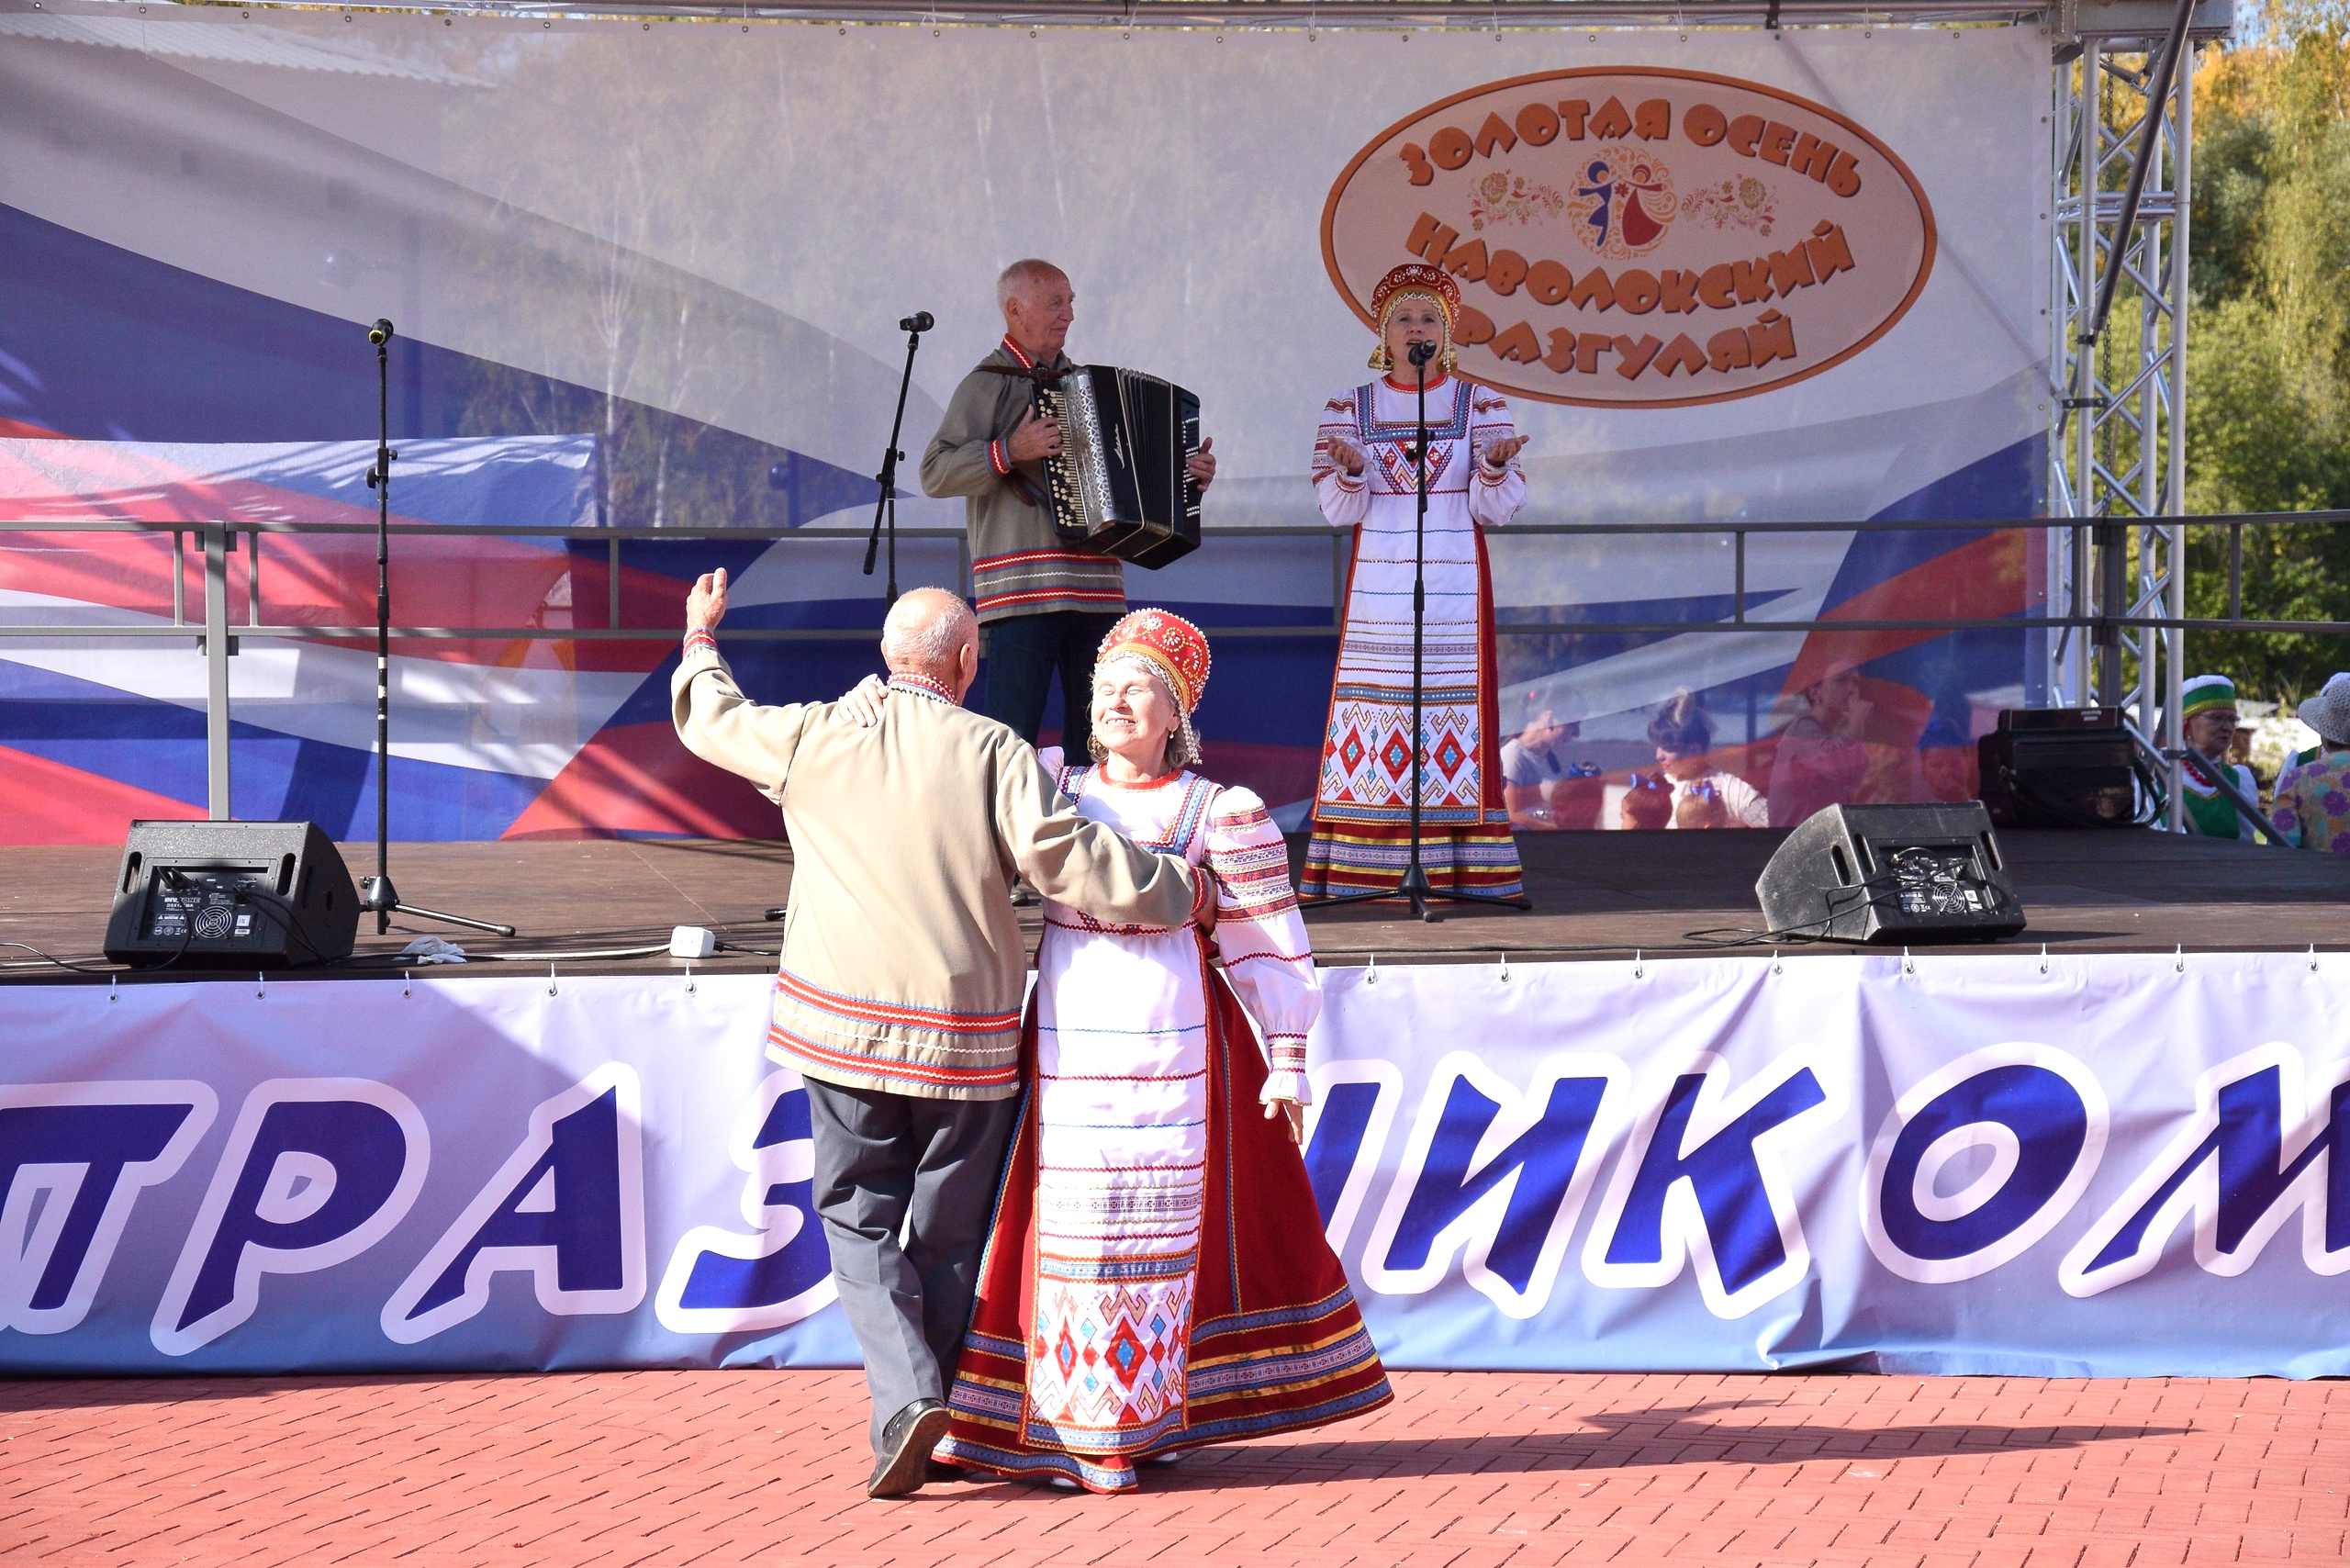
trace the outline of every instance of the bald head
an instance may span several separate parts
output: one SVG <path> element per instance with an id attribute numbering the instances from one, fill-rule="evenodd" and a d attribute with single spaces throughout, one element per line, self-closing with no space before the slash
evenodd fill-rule
<path id="1" fill-rule="evenodd" d="M 960 691 L 976 667 L 977 623 L 972 610 L 958 596 L 942 589 L 922 587 L 906 592 L 892 606 L 886 619 L 880 645 L 886 666 L 894 674 L 919 674 Z"/>
<path id="2" fill-rule="evenodd" d="M 1048 363 L 1061 352 L 1074 318 L 1074 286 L 1058 267 L 1041 259 L 1030 258 L 1013 263 L 999 276 L 997 293 L 1009 333 L 1035 360 Z"/>

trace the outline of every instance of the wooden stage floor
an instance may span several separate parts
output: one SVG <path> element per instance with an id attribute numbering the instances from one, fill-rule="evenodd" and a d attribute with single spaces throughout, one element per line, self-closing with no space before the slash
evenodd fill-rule
<path id="1" fill-rule="evenodd" d="M 789 897 L 789 851 L 776 841 L 594 840 L 395 845 L 390 866 L 403 896 L 416 904 L 515 924 L 521 935 L 510 942 L 401 918 L 384 938 L 364 924 L 354 965 L 288 975 L 397 974 L 391 958 L 413 935 L 443 935 L 474 954 L 565 952 L 665 944 L 671 925 L 701 924 L 751 951 L 697 963 L 699 973 L 769 969 L 781 927 L 761 920 L 762 910 Z M 1520 836 L 1532 912 L 1443 904 L 1441 923 L 1420 924 L 1393 902 L 1311 912 L 1316 954 L 1326 963 L 1491 961 L 1496 953 L 1528 961 L 1700 952 L 1686 934 L 1708 927 L 1759 927 L 1751 884 L 1784 834 L 1762 830 L 1700 834 L 1558 833 Z M 2007 946 L 2056 952 L 2350 948 L 2350 859 L 2150 833 L 2015 833 L 2000 835 L 2031 927 Z M 26 944 L 55 957 L 98 964 L 118 847 L 0 847 L 0 941 Z M 56 969 L 20 948 L 0 948 L 0 980 L 91 982 L 103 977 Z M 564 958 L 567 972 L 661 972 L 680 967 L 663 956 L 631 959 Z M 439 969 L 441 974 L 512 972 L 509 964 L 478 962 Z M 372 847 L 344 846 L 354 875 L 372 867 Z M 207 977 L 175 968 L 146 978 L 160 981 Z M 1022 919 L 1032 943 L 1038 924 L 1032 909 Z"/>

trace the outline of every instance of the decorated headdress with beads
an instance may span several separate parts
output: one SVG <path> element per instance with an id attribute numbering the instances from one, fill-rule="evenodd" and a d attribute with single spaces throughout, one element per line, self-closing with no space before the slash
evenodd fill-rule
<path id="1" fill-rule="evenodd" d="M 1096 666 L 1114 661 L 1131 662 L 1144 667 L 1165 682 L 1179 709 L 1175 734 L 1170 738 L 1168 763 L 1174 767 L 1199 762 L 1202 753 L 1190 717 L 1203 694 L 1212 665 L 1208 640 L 1197 627 L 1181 617 L 1157 608 L 1133 610 L 1118 622 L 1100 644 Z M 1107 754 L 1097 736 L 1091 745 L 1097 761 Z"/>
<path id="2" fill-rule="evenodd" d="M 1445 339 L 1438 364 L 1449 372 L 1454 365 L 1454 337 L 1462 302 L 1457 283 L 1443 268 L 1423 263 L 1399 264 L 1389 271 L 1372 289 L 1371 310 L 1381 338 L 1370 362 L 1372 368 L 1386 371 L 1394 368 L 1384 339 L 1393 312 L 1409 298 L 1419 297 L 1436 303 L 1444 320 Z"/>
<path id="3" fill-rule="evenodd" d="M 1166 681 L 1172 695 L 1187 715 L 1195 709 L 1204 691 L 1210 671 L 1211 656 L 1206 636 L 1188 621 L 1160 609 L 1141 609 L 1123 617 L 1100 644 L 1097 663 L 1125 655 L 1140 658 Z"/>

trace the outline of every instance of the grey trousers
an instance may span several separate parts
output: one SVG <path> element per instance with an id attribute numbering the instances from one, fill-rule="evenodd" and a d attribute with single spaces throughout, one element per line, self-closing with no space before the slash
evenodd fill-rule
<path id="1" fill-rule="evenodd" d="M 946 1399 L 971 1310 L 981 1252 L 1019 1100 L 979 1102 L 921 1098 L 842 1087 L 806 1079 L 813 1146 L 813 1198 L 824 1228 L 840 1301 L 863 1356 L 872 1408 L 869 1438 L 878 1455 L 886 1421 L 916 1398 Z"/>

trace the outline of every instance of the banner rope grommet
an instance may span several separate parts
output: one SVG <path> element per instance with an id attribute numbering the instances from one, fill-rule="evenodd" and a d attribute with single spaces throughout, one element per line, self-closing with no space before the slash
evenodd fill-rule
<path id="1" fill-rule="evenodd" d="M 1909 948 L 1905 946 L 1903 951 L 1902 971 L 1906 975 L 1914 976 L 1916 972 L 1914 960 Z"/>
<path id="2" fill-rule="evenodd" d="M 1644 979 L 1644 968 L 1641 950 L 1636 947 L 1632 973 L 1635 980 Z"/>
<path id="3" fill-rule="evenodd" d="M 2312 942 L 2308 948 L 2309 970 L 2313 973 L 2318 971 L 2317 956 L 2315 952 L 2314 945 Z"/>
<path id="4" fill-rule="evenodd" d="M 117 977 L 110 975 L 109 980 L 108 1000 L 110 1003 L 117 1002 L 118 998 L 117 987 Z"/>
<path id="5" fill-rule="evenodd" d="M 2175 972 L 2184 974 L 2183 943 L 2177 945 L 2175 951 Z"/>
<path id="6" fill-rule="evenodd" d="M 2042 943 L 2041 947 L 2039 972 L 2044 976 L 2049 973 L 2049 958 L 2046 943 Z"/>
<path id="7" fill-rule="evenodd" d="M 403 969 L 403 997 L 408 997 L 412 996 L 412 970 Z"/>
<path id="8" fill-rule="evenodd" d="M 1774 948 L 1772 954 L 1772 971 L 1774 976 L 1783 975 L 1784 971 L 1779 949 Z"/>
<path id="9" fill-rule="evenodd" d="M 256 1000 L 265 1000 L 266 993 L 265 985 L 265 973 L 257 971 L 256 985 Z"/>
<path id="10" fill-rule="evenodd" d="M 1375 984 L 1378 979 L 1376 968 L 1376 957 L 1374 952 L 1368 956 L 1365 981 L 1366 984 Z"/>
<path id="11" fill-rule="evenodd" d="M 1505 984 L 1509 979 L 1509 970 L 1505 950 L 1500 954 L 1499 962 L 1499 980 Z"/>
<path id="12" fill-rule="evenodd" d="M 685 965 L 686 982 L 686 992 L 689 995 L 697 995 L 697 988 L 689 960 Z"/>
<path id="13" fill-rule="evenodd" d="M 556 970 L 554 962 L 550 961 L 549 969 L 549 984 L 546 992 L 551 996 L 558 995 Z"/>

